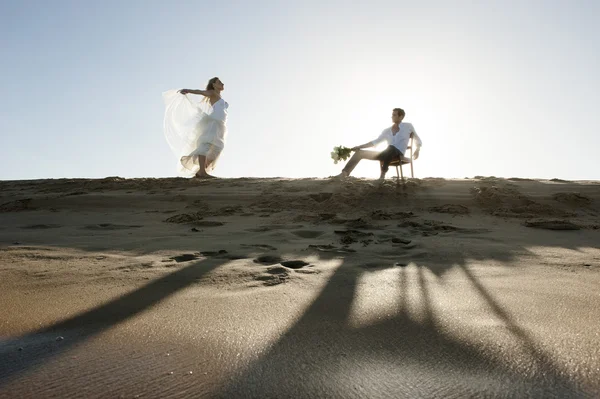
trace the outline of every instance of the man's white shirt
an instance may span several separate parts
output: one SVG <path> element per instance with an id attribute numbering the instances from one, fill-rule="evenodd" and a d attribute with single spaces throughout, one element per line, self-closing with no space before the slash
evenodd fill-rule
<path id="1" fill-rule="evenodd" d="M 371 142 L 374 147 L 384 142 L 395 147 L 403 154 L 405 154 L 410 138 L 411 133 L 413 133 L 416 147 L 417 149 L 422 146 L 422 142 L 411 123 L 407 123 L 401 122 L 399 125 L 399 131 L 395 135 L 392 131 L 392 127 L 383 130 L 379 137 Z"/>

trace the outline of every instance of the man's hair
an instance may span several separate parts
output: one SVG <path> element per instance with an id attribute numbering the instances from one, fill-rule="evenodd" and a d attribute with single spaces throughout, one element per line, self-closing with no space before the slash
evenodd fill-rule
<path id="1" fill-rule="evenodd" d="M 404 117 L 405 115 L 405 111 L 403 109 L 399 108 L 395 108 L 394 107 L 393 112 L 395 112 L 399 115 L 397 116 Z"/>

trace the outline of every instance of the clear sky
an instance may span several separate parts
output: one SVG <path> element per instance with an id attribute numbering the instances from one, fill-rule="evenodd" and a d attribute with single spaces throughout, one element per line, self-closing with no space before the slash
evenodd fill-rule
<path id="1" fill-rule="evenodd" d="M 161 93 L 172 88 L 204 88 L 208 79 L 218 75 L 227 87 L 222 96 L 229 102 L 229 140 L 214 174 L 218 176 L 323 177 L 339 173 L 343 165 L 334 165 L 329 154 L 335 145 L 355 146 L 373 139 L 390 123 L 391 108 L 402 107 L 424 142 L 420 159 L 414 163 L 417 177 L 462 177 L 484 175 L 576 179 L 600 179 L 600 43 L 600 1 L 445 1 L 309 1 L 111 1 L 6 1 L 0 1 L 0 89 L 0 179 L 121 176 L 126 177 L 163 177 L 176 175 L 175 159 L 165 140 L 162 129 L 164 110 Z M 366 160 L 354 171 L 357 176 L 378 177 L 378 164 Z"/>

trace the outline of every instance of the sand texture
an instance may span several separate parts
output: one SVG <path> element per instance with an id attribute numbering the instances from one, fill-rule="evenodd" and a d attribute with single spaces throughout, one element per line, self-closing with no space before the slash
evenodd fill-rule
<path id="1" fill-rule="evenodd" d="M 0 398 L 457 398 L 461 397 L 554 398 L 600 397 L 600 183 L 592 181 L 548 181 L 486 177 L 459 180 L 413 179 L 398 187 L 391 178 L 381 186 L 372 180 L 286 179 L 125 179 L 116 177 L 101 179 L 70 179 L 0 182 Z"/>

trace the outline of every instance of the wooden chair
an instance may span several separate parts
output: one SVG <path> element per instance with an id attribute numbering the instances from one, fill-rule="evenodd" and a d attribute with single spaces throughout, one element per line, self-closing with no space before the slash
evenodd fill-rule
<path id="1" fill-rule="evenodd" d="M 390 166 L 396 166 L 397 177 L 399 181 L 401 178 L 403 182 L 404 178 L 402 168 L 403 165 L 410 164 L 411 172 L 411 178 L 414 178 L 413 157 L 413 132 L 410 136 L 409 144 L 406 149 L 410 151 L 409 157 L 403 156 L 401 159 L 397 158 L 393 160 L 390 164 Z"/>

